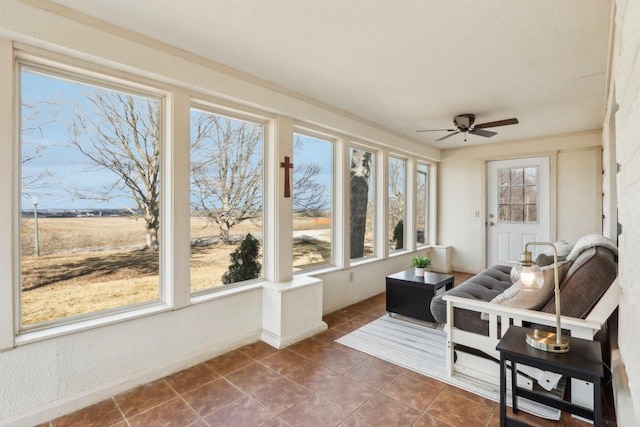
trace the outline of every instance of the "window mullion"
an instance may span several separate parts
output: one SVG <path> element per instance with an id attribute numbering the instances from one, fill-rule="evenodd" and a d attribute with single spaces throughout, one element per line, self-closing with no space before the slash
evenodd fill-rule
<path id="1" fill-rule="evenodd" d="M 165 115 L 166 119 L 165 134 L 165 155 L 164 164 L 165 168 L 163 188 L 164 192 L 163 216 L 165 220 L 163 225 L 164 237 L 161 242 L 163 254 L 163 287 L 164 301 L 175 309 L 187 306 L 190 302 L 190 220 L 189 197 L 190 168 L 189 147 L 190 97 L 188 92 L 182 89 L 175 88 L 167 102 Z"/>
<path id="2" fill-rule="evenodd" d="M 18 239 L 16 235 L 18 216 L 14 216 L 18 202 L 14 185 L 18 180 L 17 176 L 20 172 L 14 167 L 17 157 L 17 144 L 15 140 L 13 115 L 14 107 L 13 102 L 14 98 L 13 94 L 15 88 L 13 79 L 14 73 L 13 50 L 12 43 L 5 39 L 0 38 L 0 91 L 3 95 L 0 99 L 0 140 L 14 143 L 6 144 L 4 153 L 0 158 L 0 199 L 9 202 L 0 204 L 0 259 L 0 276 L 2 280 L 0 287 L 0 351 L 12 348 L 14 344 L 14 309 L 18 309 L 14 302 L 14 291 L 17 287 L 19 273 L 17 268 L 18 262 L 15 258 L 19 250 Z"/>

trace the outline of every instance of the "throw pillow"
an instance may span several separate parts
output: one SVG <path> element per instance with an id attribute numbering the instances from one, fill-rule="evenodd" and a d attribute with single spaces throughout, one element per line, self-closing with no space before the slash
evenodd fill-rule
<path id="1" fill-rule="evenodd" d="M 565 241 L 558 241 L 552 244 L 555 246 L 557 253 L 558 257 L 562 256 L 566 257 L 571 251 L 573 247 L 574 246 L 569 243 Z M 545 255 L 549 255 L 553 257 L 553 249 L 551 248 L 547 248 L 544 253 Z"/>
<path id="2" fill-rule="evenodd" d="M 554 266 L 552 264 L 541 268 L 544 276 L 544 282 L 541 288 L 535 291 L 522 290 L 520 286 L 513 285 L 491 300 L 490 303 L 512 307 L 533 310 L 539 310 L 552 297 L 555 288 L 554 283 Z M 569 261 L 558 262 L 558 283 L 560 284 L 572 263 Z M 482 313 L 481 318 L 484 320 L 489 320 L 489 313 Z"/>
<path id="3" fill-rule="evenodd" d="M 542 253 L 537 256 L 534 262 L 540 267 L 544 267 L 553 264 L 554 260 L 554 258 L 553 254 L 549 255 Z M 566 256 L 558 256 L 558 262 L 566 260 Z"/>

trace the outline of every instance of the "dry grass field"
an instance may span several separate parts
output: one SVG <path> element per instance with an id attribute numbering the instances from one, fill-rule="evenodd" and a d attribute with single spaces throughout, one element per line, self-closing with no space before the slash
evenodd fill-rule
<path id="1" fill-rule="evenodd" d="M 35 242 L 34 223 L 32 219 L 22 219 L 22 324 L 26 326 L 67 317 L 121 307 L 134 304 L 151 302 L 159 299 L 159 253 L 151 250 L 141 250 L 144 240 L 144 223 L 140 220 L 124 217 L 84 217 L 80 218 L 39 218 L 38 223 L 40 256 L 35 256 Z M 228 268 L 230 254 L 237 246 L 218 243 L 192 248 L 191 263 L 191 290 L 195 291 L 222 285 L 221 278 Z M 331 256 L 329 242 L 312 239 L 301 239 L 294 242 L 295 268 L 330 262 Z M 205 239 L 218 235 L 218 228 L 210 224 L 203 218 L 191 218 L 191 239 Z M 330 228 L 330 222 L 325 218 L 305 218 L 295 220 L 294 230 L 316 230 Z M 262 232 L 259 224 L 243 223 L 234 228 L 231 233 L 243 235 L 250 232 L 258 235 Z"/>

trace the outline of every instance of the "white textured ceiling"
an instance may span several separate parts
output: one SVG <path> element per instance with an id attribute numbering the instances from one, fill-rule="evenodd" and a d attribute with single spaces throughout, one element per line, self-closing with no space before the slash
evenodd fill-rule
<path id="1" fill-rule="evenodd" d="M 611 2 L 606 0 L 404 0 L 400 2 L 385 0 L 92 0 L 54 0 L 59 4 L 207 58 L 344 110 L 414 139 L 442 148 L 568 133 L 601 128 L 604 115 Z M 417 129 L 450 128 L 453 115 L 474 112 L 477 123 L 517 117 L 521 124 L 491 129 L 500 133 L 492 138 L 469 136 L 467 143 L 461 134 L 436 143 L 446 132 L 415 133 Z"/>

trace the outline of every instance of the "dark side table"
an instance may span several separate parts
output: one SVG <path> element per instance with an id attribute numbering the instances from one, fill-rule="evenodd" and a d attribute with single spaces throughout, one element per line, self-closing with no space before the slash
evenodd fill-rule
<path id="1" fill-rule="evenodd" d="M 444 291 L 452 288 L 454 283 L 454 276 L 447 274 L 428 272 L 424 272 L 424 276 L 415 276 L 415 269 L 409 269 L 386 277 L 386 311 L 390 313 L 394 313 L 433 323 L 436 322 L 431 313 L 430 308 L 431 301 L 433 297 Z"/>
<path id="2" fill-rule="evenodd" d="M 517 398 L 522 397 L 577 415 L 584 418 L 593 420 L 596 427 L 601 426 L 602 415 L 601 402 L 601 381 L 604 375 L 602 360 L 601 346 L 600 342 L 568 337 L 571 349 L 566 353 L 553 353 L 540 350 L 530 346 L 525 342 L 526 334 L 531 328 L 511 326 L 503 336 L 496 348 L 500 354 L 500 426 L 528 426 L 520 421 L 507 417 L 506 404 L 507 389 L 506 384 L 506 362 L 511 361 L 512 399 L 512 407 L 513 413 L 518 413 Z M 593 383 L 594 397 L 593 411 L 588 408 L 522 388 L 518 387 L 516 381 L 517 363 L 519 363 Z"/>

